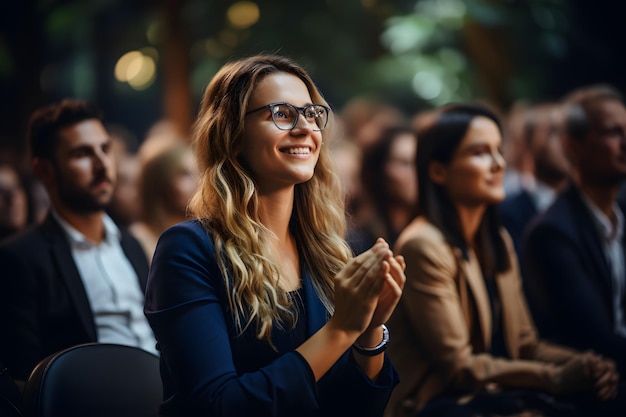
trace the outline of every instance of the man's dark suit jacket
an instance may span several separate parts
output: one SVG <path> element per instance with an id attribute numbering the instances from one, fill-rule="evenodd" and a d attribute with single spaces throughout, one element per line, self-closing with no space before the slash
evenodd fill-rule
<path id="1" fill-rule="evenodd" d="M 15 379 L 25 380 L 38 361 L 50 354 L 72 345 L 97 341 L 97 334 L 92 311 L 84 286 L 71 253 L 70 244 L 64 231 L 52 215 L 48 214 L 43 224 L 3 243 L 0 248 L 0 357 Z M 142 291 L 145 291 L 148 272 L 148 264 L 145 254 L 137 240 L 123 230 L 121 236 L 122 249 L 137 273 Z"/>
<path id="2" fill-rule="evenodd" d="M 612 308 L 612 280 L 609 267 L 591 212 L 583 200 L 579 189 L 572 185 L 563 192 L 546 212 L 538 216 L 530 225 L 523 248 L 524 286 L 530 307 L 541 335 L 554 341 L 580 349 L 592 349 L 601 354 L 612 358 L 617 362 L 620 373 L 626 376 L 626 338 L 616 335 L 614 331 L 614 316 Z"/>

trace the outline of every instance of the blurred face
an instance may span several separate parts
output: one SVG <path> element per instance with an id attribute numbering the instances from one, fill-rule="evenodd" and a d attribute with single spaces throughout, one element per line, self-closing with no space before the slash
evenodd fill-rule
<path id="1" fill-rule="evenodd" d="M 590 128 L 587 137 L 582 141 L 571 140 L 572 147 L 582 178 L 595 183 L 607 185 L 619 184 L 626 176 L 626 108 L 618 100 L 604 100 L 594 102 L 589 109 Z"/>
<path id="2" fill-rule="evenodd" d="M 430 171 L 432 180 L 445 188 L 452 201 L 458 205 L 469 206 L 476 206 L 501 202 L 505 196 L 502 183 L 504 171 L 506 164 L 501 153 L 501 134 L 496 124 L 489 118 L 480 116 L 473 119 L 464 137 L 457 148 L 450 163 L 446 165 L 435 163 L 431 164 Z"/>
<path id="3" fill-rule="evenodd" d="M 140 172 L 140 168 L 138 160 L 136 156 L 118 154 L 117 165 L 117 178 L 115 191 L 111 201 L 110 208 L 115 218 L 125 223 L 129 224 L 138 219 L 139 214 L 138 180 Z"/>
<path id="4" fill-rule="evenodd" d="M 306 182 L 312 178 L 317 163 L 322 142 L 322 133 L 314 130 L 315 124 L 307 121 L 300 113 L 296 126 L 290 130 L 281 130 L 274 123 L 269 109 L 252 113 L 246 116 L 244 133 L 240 144 L 239 157 L 243 159 L 255 178 L 260 192 L 264 193 Z M 322 104 L 313 103 L 306 86 L 298 77 L 285 73 L 275 73 L 267 76 L 258 84 L 249 102 L 248 111 L 275 102 L 286 102 L 299 107 L 309 104 Z"/>
<path id="5" fill-rule="evenodd" d="M 567 176 L 569 172 L 570 166 L 562 145 L 561 140 L 556 131 L 555 123 L 548 108 L 546 111 L 540 115 L 541 119 L 535 129 L 532 140 L 532 150 L 535 166 L 535 174 L 539 180 L 548 183 L 563 181 Z"/>
<path id="6" fill-rule="evenodd" d="M 167 199 L 173 211 L 178 214 L 184 214 L 186 210 L 189 201 L 196 189 L 198 185 L 199 176 L 198 171 L 193 153 L 190 151 L 185 153 L 179 164 L 174 171 L 167 195 Z"/>
<path id="7" fill-rule="evenodd" d="M 51 191 L 53 203 L 56 202 L 77 213 L 88 213 L 104 210 L 110 202 L 113 194 L 116 177 L 116 167 L 111 148 L 111 141 L 107 132 L 101 122 L 95 119 L 86 120 L 65 128 L 58 133 L 60 138 L 56 151 L 53 164 L 53 179 L 41 178 Z"/>
<path id="8" fill-rule="evenodd" d="M 415 136 L 409 133 L 402 133 L 395 138 L 391 146 L 390 151 L 389 158 L 386 164 L 385 171 L 387 179 L 386 183 L 389 197 L 398 202 L 411 207 L 417 203 L 417 181 L 415 163 L 415 159 L 417 144 L 417 140 Z"/>
<path id="9" fill-rule="evenodd" d="M 356 147 L 346 146 L 337 148 L 332 151 L 332 157 L 334 161 L 334 171 L 339 177 L 345 193 L 345 199 L 348 204 L 361 192 L 360 189 L 361 185 L 359 176 L 361 168 L 361 155 L 360 148 Z"/>
<path id="10" fill-rule="evenodd" d="M 26 227 L 28 206 L 26 193 L 21 184 L 17 173 L 10 166 L 0 166 L 0 230 L 7 230 L 18 231 Z"/>

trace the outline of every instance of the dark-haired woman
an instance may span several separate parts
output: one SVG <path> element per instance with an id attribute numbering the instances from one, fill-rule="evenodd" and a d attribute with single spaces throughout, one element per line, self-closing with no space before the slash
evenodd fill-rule
<path id="1" fill-rule="evenodd" d="M 502 182 L 505 166 L 501 152 L 502 130 L 498 117 L 485 106 L 473 104 L 458 104 L 444 107 L 433 124 L 420 134 L 417 167 L 420 213 L 399 236 L 395 249 L 406 258 L 406 286 L 400 303 L 389 324 L 395 338 L 390 354 L 399 371 L 401 382 L 392 396 L 388 410 L 388 416 L 455 416 L 516 415 L 531 411 L 541 415 L 586 415 L 576 403 L 578 399 L 593 396 L 598 403 L 613 397 L 616 392 L 617 376 L 614 363 L 590 352 L 582 353 L 544 342 L 538 338 L 522 292 L 516 257 L 510 238 L 499 224 L 496 206 L 504 197 Z"/>

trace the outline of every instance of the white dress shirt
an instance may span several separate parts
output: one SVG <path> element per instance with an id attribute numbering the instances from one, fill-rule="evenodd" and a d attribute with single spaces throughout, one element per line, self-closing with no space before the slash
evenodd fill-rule
<path id="1" fill-rule="evenodd" d="M 594 224 L 602 242 L 602 248 L 608 263 L 612 278 L 612 305 L 614 320 L 614 327 L 615 333 L 626 337 L 626 317 L 624 317 L 624 293 L 626 290 L 626 273 L 624 255 L 624 250 L 622 242 L 624 230 L 624 216 L 619 206 L 614 203 L 613 210 L 616 221 L 612 222 L 601 210 L 597 208 L 593 202 L 583 194 L 583 199 L 591 211 L 594 220 Z"/>
<path id="2" fill-rule="evenodd" d="M 98 343 L 114 343 L 139 347 L 157 355 L 155 338 L 143 312 L 144 296 L 136 273 L 130 262 L 123 252 L 120 242 L 121 233 L 111 218 L 106 213 L 103 219 L 105 231 L 104 239 L 98 244 L 91 241 L 61 218 L 57 213 L 53 211 L 55 217 L 67 234 L 70 244 L 73 258 L 83 282 L 92 310 L 97 331 Z"/>

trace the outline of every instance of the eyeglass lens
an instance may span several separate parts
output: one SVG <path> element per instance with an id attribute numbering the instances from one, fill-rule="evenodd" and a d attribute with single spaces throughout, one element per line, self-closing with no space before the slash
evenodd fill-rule
<path id="1" fill-rule="evenodd" d="M 299 109 L 292 105 L 287 103 L 282 103 L 271 106 L 272 117 L 277 127 L 284 130 L 289 130 L 295 127 L 300 113 L 302 113 L 309 123 L 314 123 L 317 127 L 317 131 L 324 129 L 327 123 L 328 115 L 326 108 L 319 105 L 308 105 Z"/>

